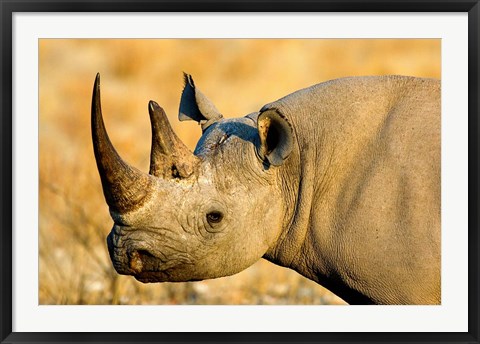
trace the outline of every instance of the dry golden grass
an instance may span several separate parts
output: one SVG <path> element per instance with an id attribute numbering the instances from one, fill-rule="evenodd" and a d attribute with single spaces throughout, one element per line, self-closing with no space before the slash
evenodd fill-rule
<path id="1" fill-rule="evenodd" d="M 109 260 L 105 240 L 112 224 L 103 196 L 93 154 L 90 132 L 90 106 L 93 81 L 97 71 L 102 74 L 102 102 L 105 120 L 112 142 L 125 160 L 146 172 L 149 164 L 150 134 L 147 106 L 149 99 L 155 100 L 166 110 L 174 129 L 191 150 L 202 132 L 195 123 L 180 122 L 176 119 L 183 82 L 182 71 L 192 74 L 198 86 L 227 117 L 238 117 L 258 110 L 263 104 L 277 99 L 293 91 L 327 80 L 345 76 L 397 74 L 440 78 L 440 40 L 155 40 L 40 40 L 39 72 L 40 98 L 39 130 L 40 138 L 39 156 L 40 200 L 39 233 L 40 243 L 39 304 L 343 304 L 342 300 L 294 272 L 263 261 L 234 276 L 214 280 L 191 283 L 142 284 L 130 277 L 117 275 Z"/>

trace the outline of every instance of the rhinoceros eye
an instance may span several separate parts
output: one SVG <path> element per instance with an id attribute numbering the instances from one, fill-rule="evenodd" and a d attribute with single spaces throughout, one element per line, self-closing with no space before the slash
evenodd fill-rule
<path id="1" fill-rule="evenodd" d="M 211 211 L 213 212 L 209 212 L 206 216 L 208 223 L 212 224 L 216 224 L 220 222 L 223 218 L 223 214 L 221 212 L 217 211 Z"/>

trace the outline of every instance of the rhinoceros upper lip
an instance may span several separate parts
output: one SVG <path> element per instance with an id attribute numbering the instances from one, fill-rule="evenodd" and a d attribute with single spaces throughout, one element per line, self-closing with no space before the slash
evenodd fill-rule
<path id="1" fill-rule="evenodd" d="M 134 276 L 139 276 L 143 274 L 147 274 L 149 275 L 153 274 L 158 273 L 168 274 L 168 270 L 169 270 L 179 265 L 193 264 L 185 259 L 173 258 L 167 260 L 164 256 L 163 258 L 154 254 L 148 250 L 144 249 L 136 249 L 127 253 L 128 259 L 128 265 L 131 271 Z"/>
<path id="2" fill-rule="evenodd" d="M 168 234 L 173 231 L 162 228 L 144 228 L 140 229 L 116 223 L 113 229 L 108 236 L 107 240 L 110 256 L 113 264 L 118 273 L 135 276 L 138 280 L 161 280 L 168 275 L 167 271 L 178 265 L 186 265 L 193 264 L 185 252 L 174 250 L 175 246 L 164 241 L 166 239 L 174 239 Z M 161 250 L 157 248 L 152 249 L 146 244 L 154 238 L 163 241 L 165 245 L 165 250 Z M 142 246 L 141 242 L 146 243 Z"/>

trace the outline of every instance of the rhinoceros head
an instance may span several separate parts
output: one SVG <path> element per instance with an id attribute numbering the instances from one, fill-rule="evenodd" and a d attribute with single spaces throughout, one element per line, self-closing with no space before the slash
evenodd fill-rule
<path id="1" fill-rule="evenodd" d="M 203 133 L 194 153 L 190 152 L 174 133 L 162 108 L 151 100 L 148 106 L 152 129 L 152 144 L 150 170 L 147 174 L 127 164 L 118 154 L 108 138 L 102 117 L 100 98 L 100 82 L 98 74 L 94 86 L 92 104 L 92 132 L 94 151 L 105 197 L 114 225 L 107 239 L 110 256 L 117 272 L 134 276 L 142 282 L 185 281 L 200 280 L 230 275 L 239 272 L 252 264 L 273 248 L 285 221 L 286 207 L 282 196 L 285 186 L 278 182 L 282 165 L 294 147 L 293 130 L 287 119 L 274 108 L 235 119 L 225 119 L 214 106 L 195 86 L 191 77 L 185 74 L 185 87 L 182 95 L 179 118 L 196 120 L 201 124 Z"/>

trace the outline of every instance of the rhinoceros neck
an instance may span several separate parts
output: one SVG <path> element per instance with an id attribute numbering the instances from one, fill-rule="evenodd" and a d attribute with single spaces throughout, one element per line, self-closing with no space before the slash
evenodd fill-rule
<path id="1" fill-rule="evenodd" d="M 360 247 L 376 229 L 365 227 L 370 220 L 364 216 L 376 217 L 375 208 L 363 214 L 358 210 L 358 204 L 370 202 L 368 181 L 377 165 L 378 159 L 382 159 L 381 134 L 388 131 L 390 123 L 387 119 L 399 104 L 398 100 L 407 92 L 411 78 L 394 77 L 390 78 L 370 78 L 351 80 L 340 80 L 333 84 L 325 83 L 295 93 L 269 105 L 280 109 L 293 123 L 298 145 L 290 163 L 285 165 L 285 175 L 296 175 L 288 179 L 288 189 L 295 187 L 294 196 L 287 196 L 292 213 L 275 246 L 264 257 L 279 265 L 291 268 L 324 286 L 348 302 L 360 304 L 397 302 L 388 295 L 375 295 L 375 277 L 388 273 L 376 270 L 379 266 L 369 266 L 369 258 L 363 258 L 369 252 L 352 252 Z M 390 234 L 386 231 L 380 234 L 380 241 L 388 242 Z M 387 278 L 379 283 L 389 283 Z M 362 258 L 362 262 L 356 258 L 357 254 Z M 379 262 L 372 261 L 373 265 Z M 381 223 L 384 219 L 376 221 Z"/>

